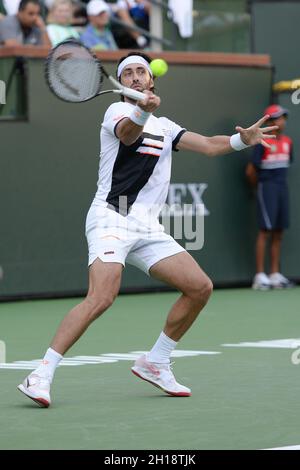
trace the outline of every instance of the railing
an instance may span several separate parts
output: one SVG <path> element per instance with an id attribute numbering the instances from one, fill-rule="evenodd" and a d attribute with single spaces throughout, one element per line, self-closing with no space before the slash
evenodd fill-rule
<path id="1" fill-rule="evenodd" d="M 164 34 L 163 33 L 163 9 L 167 10 L 169 14 L 170 10 L 167 4 L 161 0 L 149 0 L 151 4 L 150 27 L 151 34 L 156 37 L 163 39 Z M 156 42 L 152 41 L 151 46 L 152 50 L 157 52 L 161 51 L 161 45 L 164 44 L 169 45 L 164 42 Z M 174 49 L 174 44 L 168 40 L 170 44 Z"/>
<path id="2" fill-rule="evenodd" d="M 154 50 L 161 50 L 161 45 L 163 44 L 169 47 L 173 47 L 173 42 L 158 35 L 152 33 L 152 29 L 151 32 L 150 32 L 136 25 L 132 25 L 125 22 L 112 16 L 111 21 L 113 23 L 119 25 L 129 30 L 132 30 L 138 32 L 152 41 L 152 45 L 151 49 Z M 157 44 L 160 44 L 159 48 L 158 49 Z"/>

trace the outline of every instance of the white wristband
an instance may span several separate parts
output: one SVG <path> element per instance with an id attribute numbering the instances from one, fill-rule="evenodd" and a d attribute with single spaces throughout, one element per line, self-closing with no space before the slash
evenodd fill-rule
<path id="1" fill-rule="evenodd" d="M 130 120 L 139 126 L 143 127 L 145 125 L 152 113 L 144 111 L 137 105 L 136 105 L 131 114 L 129 117 Z"/>
<path id="2" fill-rule="evenodd" d="M 245 144 L 242 140 L 240 134 L 241 133 L 239 133 L 232 135 L 230 138 L 230 144 L 233 149 L 237 151 L 239 151 L 249 147 L 249 145 Z"/>

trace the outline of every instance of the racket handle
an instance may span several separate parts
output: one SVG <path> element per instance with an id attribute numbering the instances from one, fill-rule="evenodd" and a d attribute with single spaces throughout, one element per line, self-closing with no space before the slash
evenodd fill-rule
<path id="1" fill-rule="evenodd" d="M 123 87 L 120 93 L 127 97 L 138 101 L 144 100 L 146 96 L 145 94 L 136 90 L 131 89 L 126 87 Z"/>
<path id="2" fill-rule="evenodd" d="M 124 95 L 131 99 L 139 101 L 145 99 L 145 94 L 129 88 L 125 87 L 118 82 L 115 78 L 110 75 L 108 77 L 111 82 L 120 90 L 119 93 Z"/>

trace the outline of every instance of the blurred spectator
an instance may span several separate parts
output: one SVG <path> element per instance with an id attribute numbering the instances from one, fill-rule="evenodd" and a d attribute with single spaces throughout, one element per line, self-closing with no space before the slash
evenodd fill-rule
<path id="1" fill-rule="evenodd" d="M 85 26 L 86 26 L 88 22 L 86 8 L 86 4 L 81 1 L 73 4 L 73 18 L 72 25 L 75 26 L 78 31 L 82 32 L 84 27 Z"/>
<path id="2" fill-rule="evenodd" d="M 116 4 L 116 15 L 125 23 L 138 26 L 148 31 L 149 29 L 149 23 L 150 3 L 146 0 L 118 0 Z M 113 33 L 120 48 L 145 48 L 149 43 L 146 37 L 131 29 L 129 29 L 116 25 L 114 28 Z"/>
<path id="3" fill-rule="evenodd" d="M 16 15 L 11 15 L 4 18 L 0 23 L 0 44 L 9 45 L 18 45 L 22 44 L 39 45 L 51 45 L 44 22 L 40 15 L 40 6 L 38 0 L 21 0 L 18 12 Z"/>
<path id="4" fill-rule="evenodd" d="M 76 27 L 77 30 L 79 30 L 84 26 L 87 24 L 86 9 L 86 3 L 88 3 L 81 0 L 69 0 L 72 6 L 72 21 L 71 25 Z M 56 2 L 56 0 L 44 0 L 44 5 L 49 13 L 49 11 L 50 11 Z"/>
<path id="5" fill-rule="evenodd" d="M 89 23 L 81 36 L 81 42 L 86 46 L 95 50 L 117 50 L 117 45 L 111 32 L 108 26 L 110 19 L 110 10 L 108 5 L 104 1 L 100 0 L 93 0 L 88 3 L 87 8 L 87 12 Z"/>
<path id="6" fill-rule="evenodd" d="M 48 35 L 53 46 L 55 46 L 66 39 L 71 38 L 79 39 L 79 34 L 75 28 L 71 26 L 73 14 L 73 8 L 72 4 L 70 0 L 56 0 L 51 8 L 47 19 L 48 23 L 47 29 Z"/>

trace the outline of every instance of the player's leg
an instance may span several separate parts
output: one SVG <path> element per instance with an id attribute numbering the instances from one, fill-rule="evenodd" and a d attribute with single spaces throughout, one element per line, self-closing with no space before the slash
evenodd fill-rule
<path id="1" fill-rule="evenodd" d="M 191 396 L 191 390 L 177 382 L 171 369 L 170 358 L 172 352 L 175 348 L 179 340 L 182 336 L 190 327 L 207 302 L 212 291 L 212 283 L 192 257 L 185 251 L 173 240 L 168 240 L 168 243 L 158 246 L 156 252 L 160 253 L 161 258 L 151 265 L 151 255 L 147 257 L 147 246 L 144 253 L 140 253 L 148 265 L 150 275 L 166 283 L 182 292 L 181 296 L 172 307 L 168 315 L 165 326 L 158 339 L 149 353 L 145 356 L 141 356 L 137 360 L 132 368 L 132 372 L 139 377 L 160 388 L 167 393 L 174 396 Z M 150 245 L 149 250 L 151 254 L 151 246 Z M 155 254 L 153 259 L 159 255 Z M 170 255 L 173 249 L 174 254 Z M 155 253 L 153 248 L 152 252 Z"/>
<path id="2" fill-rule="evenodd" d="M 61 323 L 51 343 L 50 347 L 57 352 L 62 355 L 76 342 L 92 322 L 97 318 L 111 306 L 119 291 L 123 266 L 119 263 L 104 263 L 98 257 L 91 266 L 89 270 L 89 288 L 88 293 L 85 299 L 68 313 Z"/>
<path id="3" fill-rule="evenodd" d="M 174 341 L 178 342 L 195 320 L 200 312 L 206 304 L 211 294 L 213 287 L 211 280 L 203 271 L 191 255 L 185 251 L 172 256 L 168 257 L 153 265 L 150 270 L 151 276 L 179 290 L 182 294 L 172 307 L 168 315 L 164 329 L 165 334 Z"/>
<path id="4" fill-rule="evenodd" d="M 55 370 L 64 354 L 79 338 L 93 321 L 101 315 L 113 302 L 119 291 L 123 266 L 119 263 L 104 263 L 98 257 L 89 268 L 89 288 L 88 293 L 83 302 L 73 308 L 66 316 L 61 323 L 51 344 L 40 366 L 27 377 L 22 384 L 18 386 L 19 390 L 28 396 L 41 406 L 46 407 L 50 406 L 50 385 L 53 379 Z"/>

